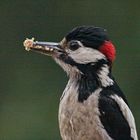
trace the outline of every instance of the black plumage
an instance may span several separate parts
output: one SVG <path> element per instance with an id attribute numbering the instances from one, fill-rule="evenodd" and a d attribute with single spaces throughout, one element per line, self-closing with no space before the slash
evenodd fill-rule
<path id="1" fill-rule="evenodd" d="M 112 99 L 109 95 L 114 91 L 108 90 L 106 91 L 108 92 L 103 91 L 100 93 L 99 102 L 100 118 L 103 125 L 106 130 L 111 137 L 115 140 L 133 140 L 135 139 L 131 137 L 131 132 L 130 127 L 120 108 L 119 106 L 114 99 Z"/>
<path id="2" fill-rule="evenodd" d="M 103 28 L 99 27 L 91 26 L 79 26 L 81 27 L 77 27 L 75 28 L 66 35 L 66 40 L 69 41 L 73 40 L 77 40 L 83 43 L 84 46 L 91 47 L 97 49 L 103 44 L 105 40 L 108 41 L 109 39 L 107 32 L 107 30 Z"/>

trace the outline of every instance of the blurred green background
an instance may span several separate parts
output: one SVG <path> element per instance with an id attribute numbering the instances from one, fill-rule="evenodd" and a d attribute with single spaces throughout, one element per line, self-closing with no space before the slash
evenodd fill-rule
<path id="1" fill-rule="evenodd" d="M 49 57 L 34 53 L 25 51 L 22 43 L 26 37 L 34 37 L 38 40 L 49 41 L 60 41 L 66 33 L 74 27 L 80 25 L 92 25 L 101 26 L 108 29 L 111 38 L 116 46 L 117 52 L 117 58 L 114 64 L 113 71 L 115 77 L 127 97 L 136 120 L 138 133 L 140 133 L 140 84 L 139 86 L 140 78 L 140 45 L 140 0 L 69 0 L 4 0 L 0 0 L 0 7 L 0 65 L 1 63 L 0 72 L 0 140 L 60 140 L 60 138 L 57 115 L 58 113 L 59 99 L 67 82 L 68 79 L 62 69 Z"/>

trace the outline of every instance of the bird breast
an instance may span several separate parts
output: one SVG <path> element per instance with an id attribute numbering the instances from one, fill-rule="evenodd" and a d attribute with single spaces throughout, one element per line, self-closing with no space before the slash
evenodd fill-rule
<path id="1" fill-rule="evenodd" d="M 112 139 L 108 136 L 101 123 L 99 117 L 100 114 L 98 108 L 98 101 L 99 93 L 100 93 L 102 89 L 100 88 L 95 91 L 88 99 L 81 103 L 82 102 L 78 102 L 78 88 L 76 85 L 76 83 L 69 81 L 64 91 L 60 102 L 59 111 L 59 122 L 60 132 L 63 140 L 100 140 L 107 139 L 105 140 L 110 140 Z"/>

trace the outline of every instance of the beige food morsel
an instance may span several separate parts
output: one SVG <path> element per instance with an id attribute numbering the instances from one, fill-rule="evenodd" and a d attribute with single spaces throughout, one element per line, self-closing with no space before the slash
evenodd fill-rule
<path id="1" fill-rule="evenodd" d="M 32 48 L 33 47 L 34 39 L 35 38 L 30 39 L 26 38 L 26 39 L 23 43 L 23 44 L 25 48 L 25 50 L 29 51 L 31 47 Z"/>
<path id="2" fill-rule="evenodd" d="M 34 38 L 30 39 L 26 38 L 26 39 L 23 43 L 23 44 L 25 48 L 25 50 L 29 51 L 32 49 L 30 48 L 39 49 L 45 50 L 49 52 L 52 52 L 54 49 L 47 46 L 47 45 L 43 47 L 42 46 L 37 44 L 38 42 L 39 41 L 34 41 Z"/>

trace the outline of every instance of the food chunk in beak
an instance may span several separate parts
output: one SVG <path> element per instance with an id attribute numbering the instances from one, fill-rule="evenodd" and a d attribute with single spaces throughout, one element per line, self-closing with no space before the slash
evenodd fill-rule
<path id="1" fill-rule="evenodd" d="M 27 38 L 23 43 L 23 44 L 25 48 L 25 50 L 30 51 L 31 50 L 41 53 L 48 55 L 52 55 L 57 52 L 62 52 L 64 51 L 60 48 L 60 44 L 59 43 L 51 42 L 44 42 L 34 41 L 34 38 L 30 39 Z"/>

